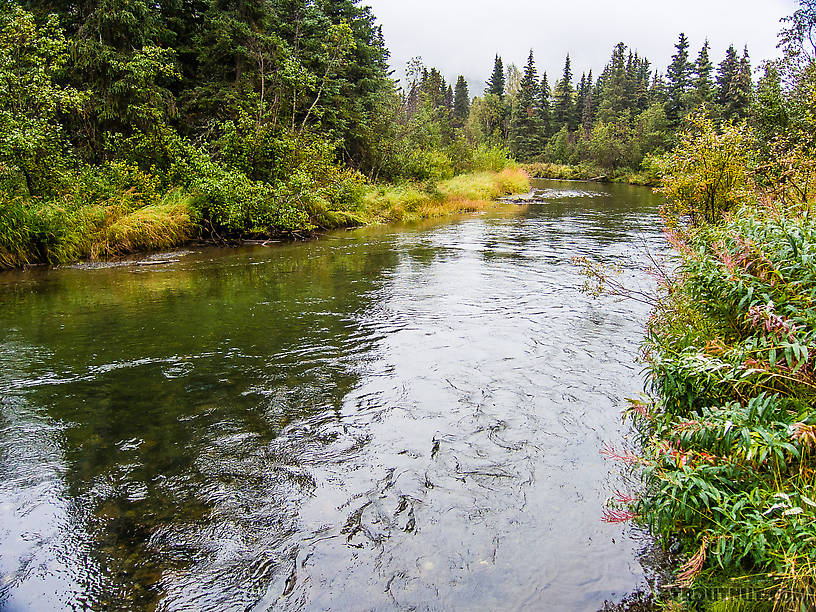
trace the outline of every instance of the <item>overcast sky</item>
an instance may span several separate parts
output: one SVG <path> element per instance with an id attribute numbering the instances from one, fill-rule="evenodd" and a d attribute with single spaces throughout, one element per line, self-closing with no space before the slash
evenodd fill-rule
<path id="1" fill-rule="evenodd" d="M 417 0 L 363 0 L 362 4 L 370 5 L 383 28 L 396 77 L 402 76 L 405 63 L 413 56 L 421 56 L 427 66 L 437 66 L 450 82 L 463 73 L 470 83 L 472 96 L 480 93 L 491 71 L 495 54 L 499 53 L 505 62 L 523 66 L 532 47 L 539 72 L 546 68 L 552 84 L 561 74 L 566 53 L 570 53 L 576 78 L 591 68 L 596 77 L 608 61 L 614 45 L 622 41 L 652 61 L 653 68 L 665 72 L 679 33 L 684 31 L 691 41 L 690 55 L 694 58 L 707 36 L 712 46 L 712 59 L 716 65 L 731 42 L 741 50 L 747 43 L 754 66 L 776 55 L 776 37 L 780 28 L 779 19 L 792 13 L 799 4 L 796 0 Z"/>

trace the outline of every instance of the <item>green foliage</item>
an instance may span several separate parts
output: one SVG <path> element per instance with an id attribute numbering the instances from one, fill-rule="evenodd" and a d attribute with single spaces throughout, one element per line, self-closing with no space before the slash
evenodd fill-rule
<path id="1" fill-rule="evenodd" d="M 496 55 L 492 74 L 487 83 L 487 88 L 486 93 L 496 96 L 500 98 L 504 96 L 505 90 L 505 78 L 504 69 L 501 57 Z"/>
<path id="2" fill-rule="evenodd" d="M 753 87 L 751 76 L 751 67 L 747 47 L 740 59 L 733 45 L 727 49 L 725 59 L 719 64 L 717 77 L 718 87 L 718 93 L 716 99 L 719 113 L 726 120 L 738 120 L 746 118 L 750 106 Z"/>
<path id="3" fill-rule="evenodd" d="M 305 210 L 297 205 L 296 201 L 285 200 L 273 187 L 264 183 L 253 182 L 240 173 L 224 173 L 216 177 L 205 177 L 194 188 L 193 207 L 207 223 L 215 238 L 254 236 L 264 236 L 272 234 L 289 233 L 311 229 Z M 297 177 L 294 182 L 296 191 L 299 180 L 303 177 Z"/>
<path id="4" fill-rule="evenodd" d="M 470 97 L 467 82 L 464 77 L 460 75 L 457 80 L 456 85 L 453 106 L 453 112 L 454 126 L 460 128 L 464 127 L 466 121 L 469 115 L 470 109 Z"/>
<path id="5" fill-rule="evenodd" d="M 570 138 L 570 134 L 567 126 L 563 125 L 559 131 L 550 139 L 545 148 L 545 158 L 556 163 L 569 164 L 577 160 L 573 143 Z"/>
<path id="6" fill-rule="evenodd" d="M 667 538 L 680 537 L 687 552 L 698 551 L 679 576 L 690 583 L 706 565 L 726 572 L 747 574 L 747 586 L 780 594 L 786 604 L 816 603 L 816 568 L 812 544 L 816 534 L 816 473 L 812 459 L 816 445 L 816 384 L 811 370 L 816 342 L 816 268 L 816 226 L 808 216 L 793 215 L 771 208 L 741 208 L 719 225 L 669 234 L 681 258 L 676 281 L 650 321 L 644 353 L 656 402 L 633 411 L 644 435 L 643 472 L 647 491 L 633 509 L 653 531 Z"/>
<path id="7" fill-rule="evenodd" d="M 814 57 L 803 43 L 816 20 L 813 3 L 805 0 L 783 35 L 784 61 L 768 65 L 751 107 L 752 135 L 743 124 L 726 123 L 719 127 L 703 113 L 694 114 L 675 151 L 659 160 L 670 223 L 687 214 L 693 223 L 668 228 L 667 237 L 676 251 L 677 265 L 658 299 L 648 326 L 643 358 L 649 377 L 650 402 L 635 402 L 629 412 L 640 427 L 643 451 L 640 457 L 624 457 L 641 465 L 645 488 L 640 498 L 613 516 L 635 516 L 666 540 L 677 540 L 688 560 L 678 571 L 678 583 L 693 590 L 714 586 L 751 591 L 775 610 L 800 610 L 816 608 L 816 465 L 816 376 L 813 371 L 816 340 L 816 228 L 812 214 L 816 188 L 816 158 L 803 109 L 809 99 Z M 739 76 L 748 72 L 747 52 L 740 61 L 732 47 L 720 67 L 719 114 L 739 117 L 748 99 Z M 738 598 L 714 603 L 705 609 L 760 609 Z M 792 79 L 783 84 L 781 73 Z"/>
<path id="8" fill-rule="evenodd" d="M 62 181 L 62 175 L 73 165 L 68 150 L 68 140 L 60 121 L 60 116 L 79 107 L 84 98 L 75 89 L 59 87 L 54 80 L 68 59 L 67 43 L 59 28 L 56 16 L 51 15 L 42 27 L 38 27 L 31 15 L 15 6 L 0 15 L 0 131 L 0 170 L 7 187 L 22 190 L 33 196 L 52 192 Z M 15 180 L 15 176 L 22 177 L 21 182 Z"/>
<path id="9" fill-rule="evenodd" d="M 577 124 L 577 117 L 575 111 L 575 93 L 572 81 L 573 77 L 570 58 L 567 54 L 563 71 L 562 77 L 556 84 L 553 93 L 553 130 L 559 130 L 565 127 L 569 130 L 574 130 Z"/>
<path id="10" fill-rule="evenodd" d="M 660 161 L 662 180 L 660 191 L 666 195 L 667 203 L 664 211 L 667 223 L 674 226 L 680 218 L 687 218 L 694 225 L 718 220 L 725 212 L 749 200 L 751 196 L 751 186 L 749 175 L 752 162 L 749 134 L 745 125 L 726 124 L 719 130 L 712 120 L 702 112 L 689 118 L 687 130 L 680 135 L 677 147 Z"/>
<path id="11" fill-rule="evenodd" d="M 509 131 L 509 144 L 516 158 L 521 161 L 528 161 L 537 157 L 543 153 L 545 128 L 542 111 L 540 107 L 541 97 L 538 78 L 532 51 L 530 51 L 528 62 L 521 81 L 519 91 L 515 97 Z"/>
<path id="12" fill-rule="evenodd" d="M 710 43 L 706 40 L 698 55 L 693 67 L 693 74 L 691 84 L 692 89 L 691 92 L 690 107 L 697 108 L 704 105 L 710 105 L 713 101 L 715 91 L 712 78 L 713 70 L 713 65 L 709 57 Z"/>
<path id="13" fill-rule="evenodd" d="M 593 128 L 588 140 L 589 158 L 592 162 L 603 168 L 608 168 L 612 169 L 630 165 L 632 150 L 630 146 L 632 137 L 627 121 L 618 121 L 614 123 L 606 123 L 599 121 Z"/>
<path id="14" fill-rule="evenodd" d="M 466 127 L 466 131 L 470 140 L 476 142 L 504 143 L 508 125 L 507 122 L 508 108 L 504 100 L 497 95 L 488 93 L 481 98 L 474 99 Z"/>
<path id="15" fill-rule="evenodd" d="M 676 47 L 676 52 L 667 70 L 667 95 L 668 99 L 667 106 L 667 116 L 671 125 L 676 128 L 689 109 L 688 92 L 691 81 L 692 66 L 689 61 L 688 54 L 689 43 L 684 33 L 680 33 Z"/>
<path id="16" fill-rule="evenodd" d="M 762 77 L 759 81 L 751 109 L 751 127 L 756 131 L 761 142 L 770 143 L 775 139 L 780 137 L 790 128 L 790 115 L 782 88 L 781 77 L 778 67 L 773 64 L 768 64 Z"/>

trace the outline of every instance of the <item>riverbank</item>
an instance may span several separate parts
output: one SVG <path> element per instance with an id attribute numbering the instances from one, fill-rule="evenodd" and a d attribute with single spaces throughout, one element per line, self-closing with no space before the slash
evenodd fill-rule
<path id="1" fill-rule="evenodd" d="M 655 186 L 658 182 L 658 174 L 645 171 L 635 172 L 630 169 L 625 169 L 610 171 L 588 164 L 579 164 L 575 165 L 547 163 L 528 163 L 520 166 L 532 178 L 563 180 L 581 180 L 603 182 L 623 183 L 642 186 Z"/>
<path id="2" fill-rule="evenodd" d="M 297 206 L 287 203 L 278 209 L 265 203 L 254 207 L 243 202 L 222 202 L 226 220 L 242 219 L 263 206 L 264 212 L 254 224 L 245 224 L 251 228 L 238 239 L 223 231 L 230 223 L 218 223 L 218 214 L 209 203 L 220 195 L 206 191 L 206 187 L 190 192 L 177 188 L 161 195 L 155 182 L 145 175 L 134 177 L 131 170 L 128 177 L 131 187 L 118 193 L 70 195 L 57 201 L 17 201 L 0 211 L 0 270 L 39 264 L 55 265 L 84 260 L 96 261 L 114 259 L 125 255 L 177 248 L 194 241 L 203 240 L 226 244 L 246 239 L 286 238 L 291 239 L 305 238 L 320 230 L 388 222 L 404 222 L 481 210 L 493 205 L 500 196 L 529 191 L 529 176 L 520 168 L 508 167 L 503 170 L 463 174 L 447 180 L 422 184 L 379 185 L 375 184 L 341 185 L 337 198 L 297 198 Z M 273 231 L 274 227 L 287 227 L 286 231 Z M 253 194 L 253 200 L 259 200 L 264 194 Z"/>
<path id="3" fill-rule="evenodd" d="M 672 599 L 683 610 L 785 610 L 816 609 L 816 559 L 812 543 L 816 540 L 816 379 L 814 359 L 816 352 L 816 227 L 808 205 L 792 208 L 770 203 L 752 203 L 734 210 L 716 224 L 666 230 L 667 238 L 676 251 L 677 267 L 672 275 L 663 273 L 664 290 L 657 299 L 641 355 L 648 374 L 649 401 L 633 401 L 628 411 L 641 433 L 641 452 L 634 454 L 606 447 L 606 456 L 636 466 L 643 472 L 644 489 L 636 499 L 622 498 L 608 510 L 605 519 L 615 523 L 632 519 L 642 523 L 687 560 L 678 569 Z"/>

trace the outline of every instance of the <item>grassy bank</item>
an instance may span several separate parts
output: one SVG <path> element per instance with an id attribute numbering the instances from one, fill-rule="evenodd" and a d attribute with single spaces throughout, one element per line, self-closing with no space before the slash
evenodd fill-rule
<path id="1" fill-rule="evenodd" d="M 481 172 L 462 175 L 439 182 L 428 188 L 412 185 L 390 185 L 372 186 L 367 189 L 363 204 L 363 218 L 367 223 L 378 222 L 405 222 L 460 213 L 480 211 L 490 206 L 501 196 L 528 192 L 530 187 L 528 174 L 517 168 L 507 168 L 499 172 Z"/>
<path id="2" fill-rule="evenodd" d="M 656 173 L 646 170 L 636 172 L 629 169 L 606 170 L 590 164 L 580 164 L 574 165 L 547 163 L 531 163 L 520 166 L 533 178 L 564 180 L 596 180 L 606 182 L 626 183 L 635 185 L 650 186 L 657 185 L 658 177 Z"/>
<path id="3" fill-rule="evenodd" d="M 268 203 L 285 198 L 287 194 L 259 192 L 249 183 L 229 186 L 229 198 L 223 195 L 222 183 L 210 185 L 204 183 L 191 190 L 175 189 L 161 195 L 158 183 L 132 168 L 122 167 L 120 180 L 117 188 L 101 194 L 90 185 L 79 185 L 56 199 L 14 199 L 0 209 L 0 268 L 11 268 L 34 264 L 59 264 L 86 259 L 108 259 L 127 254 L 175 248 L 194 240 L 210 240 L 226 243 L 236 239 L 231 226 L 241 227 L 241 237 L 305 237 L 316 230 L 373 223 L 410 221 L 484 209 L 502 195 L 529 191 L 528 176 L 519 169 L 507 168 L 499 172 L 482 172 L 462 175 L 427 185 L 412 184 L 392 185 L 335 184 L 335 193 L 326 193 L 327 189 L 307 197 L 289 193 L 287 203 L 279 206 Z"/>

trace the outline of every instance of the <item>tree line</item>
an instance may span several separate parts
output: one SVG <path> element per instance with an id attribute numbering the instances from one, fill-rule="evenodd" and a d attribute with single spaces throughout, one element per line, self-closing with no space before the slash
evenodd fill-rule
<path id="1" fill-rule="evenodd" d="M 613 50 L 609 61 L 597 78 L 589 71 L 576 80 L 568 54 L 560 78 L 551 84 L 545 71 L 539 78 L 532 50 L 522 71 L 514 65 L 505 67 L 500 56 L 496 55 L 484 95 L 469 100 L 466 80 L 460 75 L 453 90 L 435 69 L 423 69 L 420 80 L 411 80 L 404 94 L 408 115 L 417 113 L 417 99 L 423 97 L 435 107 L 446 109 L 445 119 L 451 128 L 463 129 L 468 142 L 507 146 L 516 160 L 523 162 L 541 161 L 568 164 L 589 162 L 602 169 L 638 168 L 647 156 L 666 151 L 672 142 L 674 134 L 691 111 L 703 105 L 720 121 L 739 121 L 749 118 L 755 94 L 750 57 L 746 47 L 740 54 L 732 44 L 716 69 L 710 57 L 710 46 L 707 40 L 693 59 L 689 56 L 689 39 L 681 33 L 665 74 L 652 69 L 652 63 L 621 42 Z"/>

